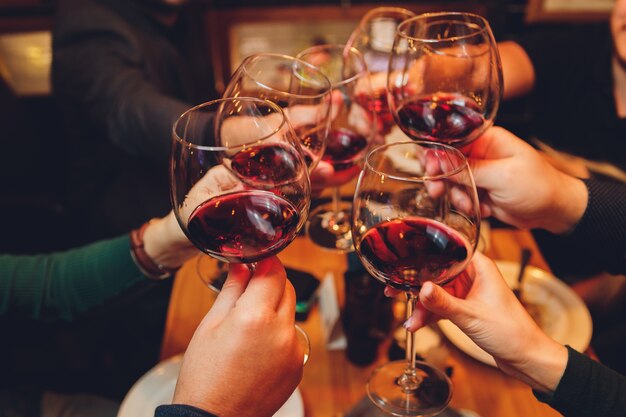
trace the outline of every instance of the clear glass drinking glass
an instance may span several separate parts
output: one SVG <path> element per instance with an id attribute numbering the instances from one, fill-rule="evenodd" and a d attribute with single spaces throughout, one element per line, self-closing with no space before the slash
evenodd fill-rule
<path id="1" fill-rule="evenodd" d="M 297 58 L 286 55 L 271 53 L 260 53 L 246 57 L 233 74 L 224 92 L 224 97 L 254 97 L 269 100 L 282 108 L 300 140 L 305 159 L 309 172 L 313 170 L 320 160 L 324 152 L 326 138 L 332 117 L 331 108 L 332 99 L 331 90 L 331 84 L 327 77 L 314 66 Z"/>
<path id="2" fill-rule="evenodd" d="M 502 95 L 502 71 L 497 46 L 488 22 L 483 17 L 470 13 L 442 12 L 422 14 L 404 21 L 398 26 L 389 62 L 388 81 L 389 103 L 396 123 L 411 139 L 439 141 L 459 147 L 467 144 L 479 137 L 493 123 Z"/>
<path id="3" fill-rule="evenodd" d="M 377 114 L 377 122 L 378 132 L 381 138 L 388 134 L 395 124 L 387 102 L 387 73 L 389 65 L 389 59 L 397 26 L 403 21 L 416 15 L 412 11 L 398 7 L 377 7 L 367 12 L 362 18 L 357 26 L 351 34 L 346 45 L 347 48 L 355 48 L 362 53 L 370 73 L 373 91 L 372 95 L 357 96 L 357 100 L 365 107 Z"/>
<path id="4" fill-rule="evenodd" d="M 467 161 L 460 151 L 448 145 L 424 141 L 408 141 L 384 145 L 373 150 L 368 154 L 356 188 L 353 206 L 352 233 L 357 254 L 369 273 L 384 284 L 405 292 L 407 318 L 412 315 L 420 288 L 427 280 L 443 286 L 466 268 L 473 254 L 479 238 L 480 214 L 476 188 Z M 383 411 L 396 416 L 416 416 L 434 414 L 446 407 L 451 397 L 451 385 L 444 373 L 424 362 L 416 361 L 414 334 L 407 331 L 406 360 L 390 362 L 376 369 L 368 382 L 367 391 L 370 398 Z"/>
<path id="5" fill-rule="evenodd" d="M 252 271 L 256 262 L 278 253 L 295 238 L 307 219 L 310 202 L 310 181 L 298 139 L 280 107 L 266 100 L 246 97 L 215 100 L 195 107 L 182 114 L 173 126 L 173 142 L 170 164 L 171 199 L 175 215 L 182 229 L 193 244 L 203 252 L 225 263 L 246 263 Z M 306 335 L 298 327 L 296 336 L 300 342 L 307 361 L 310 348 Z M 222 287 L 216 283 L 207 283 L 218 291 Z"/>
<path id="6" fill-rule="evenodd" d="M 331 180 L 333 184 L 331 202 L 317 207 L 311 212 L 307 225 L 307 234 L 312 241 L 323 248 L 341 252 L 352 252 L 353 248 L 350 227 L 351 205 L 343 201 L 341 197 L 340 186 L 353 180 L 360 171 L 362 162 L 376 134 L 376 114 L 360 104 L 356 99 L 357 95 L 361 97 L 372 97 L 371 83 L 365 62 L 361 53 L 353 48 L 347 50 L 343 44 L 313 46 L 299 53 L 297 57 L 318 67 L 330 80 L 333 92 L 337 97 L 334 101 L 333 119 L 326 141 L 326 145 L 322 160 L 333 167 L 334 173 Z"/>

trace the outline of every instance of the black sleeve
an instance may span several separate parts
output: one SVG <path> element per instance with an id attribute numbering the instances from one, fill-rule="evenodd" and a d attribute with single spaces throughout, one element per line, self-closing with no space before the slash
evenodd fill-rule
<path id="1" fill-rule="evenodd" d="M 626 274 L 626 184 L 617 181 L 594 178 L 584 180 L 587 187 L 589 199 L 586 210 L 581 220 L 572 233 L 565 237 L 581 253 L 575 254 L 569 254 L 568 256 L 580 256 L 586 258 L 587 262 L 592 262 L 604 271 L 615 274 Z"/>
<path id="2" fill-rule="evenodd" d="M 626 413 L 626 378 L 614 371 L 578 352 L 568 346 L 568 364 L 553 396 L 547 397 L 535 392 L 536 397 L 549 405 L 567 417 L 577 416 L 584 417 L 624 417 Z"/>
<path id="3" fill-rule="evenodd" d="M 189 108 L 190 104 L 173 97 L 149 78 L 146 72 L 148 64 L 144 58 L 144 45 L 139 42 L 132 26 L 109 9 L 93 2 L 83 3 L 75 0 L 60 2 L 53 31 L 53 59 L 51 77 L 55 97 L 61 101 L 79 109 L 93 125 L 105 133 L 108 140 L 129 153 L 161 161 L 167 160 L 171 145 L 171 127 L 179 115 Z M 157 44 L 167 51 L 164 44 Z"/>
<path id="4" fill-rule="evenodd" d="M 545 25 L 538 25 L 529 30 L 517 39 L 513 39 L 522 47 L 529 57 L 535 70 L 535 90 L 543 98 L 550 98 L 549 94 L 554 94 L 577 85 L 572 83 L 589 78 L 589 71 L 580 63 L 598 59 L 598 48 L 604 48 L 606 44 L 606 32 L 608 31 L 606 23 L 585 24 L 577 23 L 575 24 Z M 596 44 L 597 48 L 584 48 L 580 45 Z M 558 96 L 553 98 L 558 100 Z"/>
<path id="5" fill-rule="evenodd" d="M 186 405 L 172 404 L 174 405 L 162 405 L 156 408 L 155 413 L 155 417 L 219 417 L 198 408 Z"/>

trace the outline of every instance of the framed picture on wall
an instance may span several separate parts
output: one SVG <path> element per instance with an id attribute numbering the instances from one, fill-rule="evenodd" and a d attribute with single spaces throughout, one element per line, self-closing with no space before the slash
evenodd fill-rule
<path id="1" fill-rule="evenodd" d="M 531 23 L 544 22 L 591 21 L 597 21 L 606 20 L 609 16 L 615 0 L 528 0 L 527 13 L 527 20 Z"/>

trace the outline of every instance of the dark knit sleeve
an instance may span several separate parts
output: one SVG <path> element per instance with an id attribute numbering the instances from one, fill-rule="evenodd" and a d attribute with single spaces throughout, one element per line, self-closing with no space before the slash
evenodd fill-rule
<path id="1" fill-rule="evenodd" d="M 567 417 L 578 416 L 583 417 L 624 417 L 626 413 L 626 378 L 614 371 L 578 352 L 568 346 L 568 361 L 566 369 L 553 395 L 548 397 L 535 393 L 536 397 L 549 405 Z"/>
<path id="2" fill-rule="evenodd" d="M 616 274 L 626 273 L 626 184 L 614 181 L 595 178 L 584 180 L 588 190 L 588 204 L 582 219 L 572 232 L 567 237 L 568 241 L 581 252 L 575 256 L 584 256 L 588 261 L 605 271 Z"/>
<path id="3" fill-rule="evenodd" d="M 175 405 L 162 405 L 156 408 L 155 413 L 155 417 L 218 417 L 215 415 L 207 412 L 198 408 L 186 405 L 173 404 Z"/>

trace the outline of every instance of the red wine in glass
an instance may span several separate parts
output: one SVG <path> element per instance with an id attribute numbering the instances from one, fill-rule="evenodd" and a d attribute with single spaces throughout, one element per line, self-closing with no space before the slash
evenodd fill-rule
<path id="1" fill-rule="evenodd" d="M 298 155 L 295 156 L 293 147 L 282 146 L 278 144 L 264 144 L 243 149 L 234 156 L 231 161 L 231 169 L 239 175 L 244 181 L 267 185 L 272 187 L 287 183 L 297 177 L 299 165 Z"/>
<path id="2" fill-rule="evenodd" d="M 461 272 L 472 251 L 470 244 L 461 234 L 448 226 L 434 220 L 420 217 L 408 217 L 383 222 L 373 227 L 364 234 L 357 250 L 369 268 L 377 271 L 376 277 L 382 280 L 386 284 L 403 291 L 418 292 L 425 281 L 432 281 L 439 284 Z"/>
<path id="3" fill-rule="evenodd" d="M 376 113 L 379 130 L 383 132 L 389 132 L 395 123 L 388 103 L 387 92 L 386 88 L 381 88 L 376 90 L 371 94 L 361 93 L 356 96 L 355 99 L 358 104 L 370 112 Z"/>
<path id="4" fill-rule="evenodd" d="M 363 153 L 368 144 L 367 139 L 362 135 L 350 129 L 344 128 L 338 128 L 330 131 L 327 138 L 325 152 L 321 160 L 326 161 L 333 165 L 335 171 L 340 171 L 347 170 L 356 166 L 356 162 Z"/>
<path id="5" fill-rule="evenodd" d="M 435 94 L 430 96 L 413 97 L 403 102 L 397 109 L 398 123 L 402 130 L 411 138 L 430 140 L 454 145 L 474 139 L 477 132 L 481 131 L 485 121 L 480 108 L 476 102 L 470 98 L 457 94 Z"/>
<path id="6" fill-rule="evenodd" d="M 188 224 L 188 231 L 192 240 L 200 247 L 208 251 L 211 255 L 227 262 L 252 263 L 277 253 L 285 247 L 297 236 L 300 213 L 290 202 L 271 192 L 255 190 L 245 190 L 212 198 L 199 205 L 191 214 Z"/>

